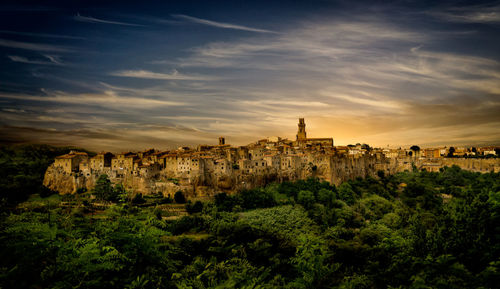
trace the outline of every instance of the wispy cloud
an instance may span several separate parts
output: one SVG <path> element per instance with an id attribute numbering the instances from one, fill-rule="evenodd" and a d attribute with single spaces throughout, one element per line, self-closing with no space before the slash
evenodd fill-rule
<path id="1" fill-rule="evenodd" d="M 74 18 L 77 21 L 91 23 L 111 24 L 114 25 L 130 26 L 141 27 L 145 25 L 131 23 L 115 21 L 100 19 L 88 16 L 83 16 L 78 13 Z"/>
<path id="2" fill-rule="evenodd" d="M 51 52 L 69 52 L 73 50 L 71 49 L 66 47 L 54 45 L 37 43 L 20 42 L 4 39 L 0 39 L 0 46 L 6 47 L 13 48 L 23 49 L 36 51 Z"/>
<path id="3" fill-rule="evenodd" d="M 193 49 L 191 56 L 164 64 L 209 69 L 215 75 L 230 73 L 232 79 L 242 79 L 231 83 L 224 83 L 224 87 L 209 83 L 205 89 L 213 91 L 226 101 L 210 111 L 217 114 L 232 111 L 239 112 L 243 118 L 242 123 L 249 120 L 263 131 L 273 132 L 264 119 L 280 123 L 287 120 L 294 124 L 294 117 L 306 116 L 312 134 L 320 135 L 327 131 L 342 139 L 340 143 L 356 141 L 353 136 L 363 136 L 364 140 L 378 144 L 383 143 L 382 135 L 386 136 L 390 130 L 392 137 L 387 142 L 405 142 L 410 139 L 405 132 L 418 125 L 420 134 L 410 140 L 429 138 L 425 135 L 432 129 L 450 127 L 464 122 L 483 127 L 500 120 L 494 111 L 500 104 L 497 97 L 500 93 L 500 63 L 492 59 L 447 51 L 434 51 L 425 48 L 443 40 L 443 35 L 438 35 L 431 31 L 419 30 L 392 25 L 380 19 L 373 18 L 369 20 L 338 20 L 327 22 L 309 22 L 280 34 L 270 34 L 233 41 L 215 42 Z M 216 125 L 211 122 L 211 128 L 238 134 L 238 126 L 232 122 L 225 121 Z M 255 128 L 247 127 L 245 132 L 253 132 Z M 462 141 L 457 137 L 447 141 Z M 489 105 L 474 105 L 479 102 Z"/>
<path id="4" fill-rule="evenodd" d="M 7 112 L 12 113 L 25 113 L 26 111 L 22 109 L 6 108 L 5 108 L 1 110 Z"/>
<path id="5" fill-rule="evenodd" d="M 61 60 L 59 56 L 55 55 L 48 55 L 44 54 L 46 55 L 42 55 L 47 58 L 53 63 L 58 65 L 62 65 L 64 64 Z"/>
<path id="6" fill-rule="evenodd" d="M 12 55 L 7 56 L 11 61 L 16 62 L 29 64 L 44 65 L 64 65 L 64 64 L 60 59 L 58 56 L 50 55 L 42 55 L 50 61 L 36 60 L 31 60 L 25 57 Z"/>
<path id="7" fill-rule="evenodd" d="M 241 30 L 246 31 L 262 33 L 278 33 L 275 31 L 264 29 L 254 28 L 252 27 L 234 24 L 214 21 L 195 17 L 190 16 L 181 14 L 173 14 L 172 17 L 185 20 L 194 23 L 210 26 L 227 29 Z"/>
<path id="8" fill-rule="evenodd" d="M 125 69 L 122 63 L 102 78 L 83 79 L 65 79 L 45 74 L 44 70 L 36 71 L 33 76 L 51 80 L 37 83 L 58 83 L 62 87 L 72 87 L 76 93 L 47 90 L 43 95 L 0 93 L 0 100 L 8 109 L 16 108 L 27 112 L 0 111 L 0 118 L 11 125 L 56 128 L 52 131 L 24 132 L 25 138 L 35 134 L 41 140 L 79 144 L 100 149 L 121 148 L 138 148 L 176 143 L 181 144 L 214 143 L 218 135 L 225 135 L 232 144 L 246 144 L 258 137 L 276 135 L 293 138 L 296 130 L 296 117 L 306 117 L 309 135 L 321 137 L 333 136 L 337 144 L 364 142 L 374 145 L 401 144 L 420 144 L 442 140 L 454 145 L 479 140 L 493 142 L 500 139 L 497 127 L 500 123 L 500 62 L 494 57 L 473 55 L 466 49 L 452 49 L 443 43 L 466 40 L 469 34 L 457 39 L 452 33 L 463 29 L 463 25 L 446 24 L 455 27 L 451 34 L 425 27 L 397 25 L 383 17 L 372 16 L 355 18 L 315 19 L 298 23 L 282 33 L 263 33 L 200 44 L 185 50 L 180 58 L 169 58 L 140 66 L 136 62 Z M 56 52 L 43 52 L 46 62 L 61 62 Z M 198 23 L 185 17 L 176 17 L 178 21 Z M 220 27 L 225 23 L 218 23 L 199 23 Z M 159 81 L 140 81 L 140 79 L 163 80 Z M 170 69 L 178 66 L 180 71 Z M 13 134 L 16 129 L 7 129 Z"/>
<path id="9" fill-rule="evenodd" d="M 159 73 L 150 71 L 142 70 L 125 70 L 121 71 L 111 72 L 110 75 L 115 76 L 125 77 L 138 78 L 147 79 L 170 80 L 214 80 L 215 78 L 207 76 L 195 75 L 187 75 L 180 73 L 176 70 L 171 73 Z"/>
<path id="10" fill-rule="evenodd" d="M 7 99 L 20 100 L 36 102 L 47 102 L 82 105 L 97 105 L 109 108 L 114 108 L 118 109 L 123 108 L 138 108 L 136 107 L 149 108 L 175 106 L 180 106 L 187 105 L 187 103 L 162 99 L 154 99 L 137 96 L 133 97 L 123 97 L 111 90 L 105 91 L 101 93 L 89 94 L 85 93 L 81 94 L 71 94 L 59 91 L 50 91 L 43 89 L 42 90 L 47 96 L 26 95 L 14 94 L 0 94 L 0 98 Z"/>
<path id="11" fill-rule="evenodd" d="M 428 14 L 440 19 L 447 21 L 455 22 L 474 23 L 500 23 L 500 5 L 475 5 L 477 6 L 457 7 L 453 7 L 448 9 L 442 10 L 432 10 L 428 12 Z"/>

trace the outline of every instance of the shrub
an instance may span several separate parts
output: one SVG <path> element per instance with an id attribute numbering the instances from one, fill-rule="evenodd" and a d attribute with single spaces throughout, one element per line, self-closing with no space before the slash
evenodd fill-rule
<path id="1" fill-rule="evenodd" d="M 186 209 L 189 214 L 200 213 L 203 209 L 203 204 L 201 201 L 197 201 L 194 203 L 193 204 L 190 200 L 186 205 Z"/>
<path id="2" fill-rule="evenodd" d="M 186 199 L 182 191 L 177 191 L 174 195 L 174 199 L 176 203 L 181 204 L 182 204 L 186 203 Z"/>
<path id="3" fill-rule="evenodd" d="M 139 194 L 136 194 L 133 198 L 131 202 L 134 204 L 142 204 L 146 202 L 141 193 L 137 193 Z"/>

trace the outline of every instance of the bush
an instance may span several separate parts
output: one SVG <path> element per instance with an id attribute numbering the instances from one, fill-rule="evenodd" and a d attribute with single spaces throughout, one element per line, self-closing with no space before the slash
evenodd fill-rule
<path id="1" fill-rule="evenodd" d="M 194 203 L 193 204 L 190 200 L 186 205 L 186 209 L 189 214 L 200 213 L 203 209 L 203 204 L 201 201 L 197 201 Z"/>
<path id="2" fill-rule="evenodd" d="M 130 201 L 134 204 L 142 204 L 146 202 L 141 193 L 139 193 L 134 196 L 134 198 Z"/>
<path id="3" fill-rule="evenodd" d="M 159 204 L 168 204 L 173 203 L 173 199 L 169 197 L 163 197 L 159 202 Z"/>
<path id="4" fill-rule="evenodd" d="M 241 204 L 244 209 L 248 209 L 263 208 L 275 206 L 277 203 L 273 195 L 270 191 L 261 188 L 261 189 L 244 190 L 239 193 L 238 196 L 241 200 L 243 204 Z"/>
<path id="5" fill-rule="evenodd" d="M 76 190 L 76 194 L 82 194 L 88 191 L 87 190 L 85 187 L 81 187 Z"/>
<path id="6" fill-rule="evenodd" d="M 172 222 L 168 224 L 168 230 L 174 235 L 179 235 L 183 233 L 199 231 L 204 229 L 205 225 L 204 219 L 199 217 L 194 216 L 185 216 L 181 218 Z"/>
<path id="7" fill-rule="evenodd" d="M 218 210 L 223 211 L 232 211 L 234 207 L 240 204 L 240 200 L 234 196 L 231 196 L 224 192 L 217 194 L 214 197 L 214 201 L 216 206 Z"/>
<path id="8" fill-rule="evenodd" d="M 176 203 L 181 204 L 182 204 L 186 203 L 186 199 L 182 191 L 177 191 L 174 195 L 174 199 Z"/>

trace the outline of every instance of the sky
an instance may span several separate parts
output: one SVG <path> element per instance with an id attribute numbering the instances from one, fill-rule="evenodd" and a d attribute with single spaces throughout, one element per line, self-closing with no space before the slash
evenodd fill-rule
<path id="1" fill-rule="evenodd" d="M 308 137 L 333 137 L 336 145 L 364 143 L 380 147 L 500 144 L 500 1 L 147 1 L 1 1 L 0 9 L 0 142 L 5 143 L 41 143 L 78 146 L 94 150 L 124 151 L 150 148 L 167 149 L 183 145 L 216 144 L 219 136 L 226 136 L 226 144 L 243 145 L 267 137 L 278 136 L 295 139 L 298 117 L 305 117 Z"/>

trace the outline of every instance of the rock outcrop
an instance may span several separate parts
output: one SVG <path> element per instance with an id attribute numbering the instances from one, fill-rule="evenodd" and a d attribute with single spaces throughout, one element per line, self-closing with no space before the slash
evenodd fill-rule
<path id="1" fill-rule="evenodd" d="M 192 196 L 198 197 L 205 196 L 210 196 L 222 191 L 231 193 L 245 188 L 247 189 L 262 186 L 272 182 L 292 181 L 314 177 L 333 183 L 337 185 L 347 180 L 359 177 L 376 176 L 378 171 L 382 171 L 386 174 L 391 174 L 415 168 L 436 171 L 445 166 L 457 165 L 463 169 L 479 172 L 500 172 L 500 159 L 440 158 L 435 159 L 415 158 L 386 158 L 366 155 L 361 157 L 340 157 L 336 156 L 314 159 L 308 164 L 292 170 L 285 170 L 278 172 L 262 172 L 250 174 L 240 174 L 236 172 L 226 175 L 210 175 L 185 177 L 177 179 L 170 178 L 161 173 L 152 177 L 147 177 L 128 174 L 119 177 L 110 175 L 110 181 L 115 184 L 122 183 L 126 189 L 135 192 L 145 194 L 161 193 L 165 196 L 173 196 L 176 191 L 181 190 Z M 92 189 L 100 174 L 84 174 L 76 172 L 68 173 L 53 164 L 46 171 L 43 184 L 47 187 L 62 194 L 69 194 L 74 193 L 80 188 Z"/>

